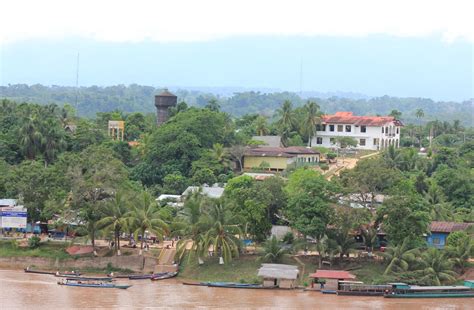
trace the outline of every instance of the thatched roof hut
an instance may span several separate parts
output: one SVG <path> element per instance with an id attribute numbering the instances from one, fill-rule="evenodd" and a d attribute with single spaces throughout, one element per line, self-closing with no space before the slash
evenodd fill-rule
<path id="1" fill-rule="evenodd" d="M 293 265 L 277 264 L 262 264 L 262 266 L 258 272 L 258 276 L 264 277 L 264 286 L 277 286 L 281 288 L 294 288 L 296 285 L 296 281 L 298 277 L 299 273 L 298 267 Z"/>

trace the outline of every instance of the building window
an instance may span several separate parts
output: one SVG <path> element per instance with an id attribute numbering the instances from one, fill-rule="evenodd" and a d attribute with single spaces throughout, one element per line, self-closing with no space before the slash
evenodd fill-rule
<path id="1" fill-rule="evenodd" d="M 317 137 L 316 140 L 316 144 L 322 144 L 323 142 L 323 141 L 322 137 Z"/>
<path id="2" fill-rule="evenodd" d="M 343 125 L 337 125 L 337 131 L 339 132 L 343 132 Z"/>
<path id="3" fill-rule="evenodd" d="M 396 133 L 399 134 L 399 128 L 397 126 L 396 131 Z"/>
<path id="4" fill-rule="evenodd" d="M 374 138 L 373 140 L 373 144 L 375 145 L 379 145 L 379 139 L 378 138 Z"/>
<path id="5" fill-rule="evenodd" d="M 326 125 L 324 124 L 317 124 L 316 126 L 316 130 L 319 131 L 326 131 Z"/>
<path id="6" fill-rule="evenodd" d="M 329 125 L 329 131 L 334 132 L 335 128 L 335 126 L 333 125 Z"/>
<path id="7" fill-rule="evenodd" d="M 382 127 L 382 133 L 384 133 L 384 127 Z"/>
<path id="8" fill-rule="evenodd" d="M 389 133 L 388 128 L 389 127 L 385 127 L 385 133 L 388 134 Z"/>
<path id="9" fill-rule="evenodd" d="M 441 243 L 441 239 L 439 238 L 435 238 L 437 237 L 433 238 L 433 244 L 436 245 L 440 245 Z"/>
<path id="10" fill-rule="evenodd" d="M 347 132 L 351 132 L 351 127 L 353 126 L 349 125 L 346 125 L 345 128 L 346 133 Z"/>
<path id="11" fill-rule="evenodd" d="M 330 138 L 330 142 L 331 144 L 335 144 L 335 138 Z"/>
<path id="12" fill-rule="evenodd" d="M 359 144 L 361 146 L 365 146 L 366 144 L 366 139 L 360 139 Z"/>
<path id="13" fill-rule="evenodd" d="M 361 126 L 360 128 L 360 132 L 365 133 L 366 131 L 366 126 Z"/>

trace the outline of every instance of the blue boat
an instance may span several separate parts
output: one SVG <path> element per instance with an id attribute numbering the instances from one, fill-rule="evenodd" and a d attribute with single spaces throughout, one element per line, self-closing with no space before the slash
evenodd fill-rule
<path id="1" fill-rule="evenodd" d="M 472 288 L 465 286 L 422 286 L 410 285 L 403 283 L 388 283 L 393 286 L 384 295 L 385 298 L 474 298 L 474 291 Z"/>

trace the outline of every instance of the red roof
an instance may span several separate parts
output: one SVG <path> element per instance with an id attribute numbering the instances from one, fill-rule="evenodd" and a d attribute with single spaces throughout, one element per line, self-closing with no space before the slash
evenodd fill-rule
<path id="1" fill-rule="evenodd" d="M 315 278 L 334 279 L 354 279 L 357 277 L 347 271 L 337 270 L 320 270 L 322 269 L 318 270 L 314 273 L 309 275 L 310 278 Z"/>
<path id="2" fill-rule="evenodd" d="M 450 233 L 456 231 L 460 231 L 465 230 L 470 226 L 474 224 L 474 223 L 464 223 L 452 222 L 436 221 L 432 221 L 430 225 L 430 231 L 433 232 L 441 232 Z"/>
<path id="3" fill-rule="evenodd" d="M 355 116 L 350 112 L 337 112 L 333 115 L 323 115 L 322 118 L 323 123 L 330 124 L 349 124 L 369 126 L 381 126 L 387 124 L 385 123 L 394 122 L 398 126 L 402 126 L 401 122 L 397 120 L 391 116 Z"/>

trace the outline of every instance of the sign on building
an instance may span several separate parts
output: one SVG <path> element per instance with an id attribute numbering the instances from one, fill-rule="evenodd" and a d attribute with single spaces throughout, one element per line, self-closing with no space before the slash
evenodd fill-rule
<path id="1" fill-rule="evenodd" d="M 27 224 L 27 209 L 22 206 L 10 206 L 8 207 L 4 207 L 0 208 L 0 228 L 26 228 Z"/>

